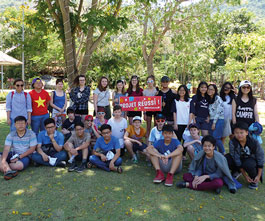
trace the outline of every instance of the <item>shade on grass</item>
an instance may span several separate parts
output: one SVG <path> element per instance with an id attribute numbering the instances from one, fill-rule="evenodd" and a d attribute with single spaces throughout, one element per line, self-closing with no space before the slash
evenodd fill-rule
<path id="1" fill-rule="evenodd" d="M 19 174 L 19 176 L 7 182 L 0 176 L 0 208 L 1 220 L 41 220 L 45 219 L 52 220 L 95 220 L 99 219 L 108 220 L 141 220 L 145 219 L 154 220 L 265 220 L 265 185 L 260 185 L 258 190 L 249 190 L 242 177 L 240 179 L 245 186 L 234 195 L 229 193 L 227 189 L 223 187 L 221 194 L 217 195 L 213 192 L 200 192 L 187 189 L 178 189 L 175 187 L 166 187 L 162 184 L 156 185 L 151 182 L 155 175 L 153 168 L 147 166 L 143 157 L 138 165 L 131 164 L 126 156 L 123 164 L 124 174 L 119 174 L 113 172 L 109 173 L 96 169 L 87 170 L 81 174 L 74 172 L 68 174 L 67 169 L 43 167 L 31 167 Z M 0 138 L 0 148 L 2 151 L 5 137 L 8 133 L 8 128 L 5 122 L 1 121 L 0 126 L 1 135 Z M 182 174 L 174 176 L 174 183 L 182 179 Z M 186 172 L 189 161 L 185 161 L 183 171 Z"/>

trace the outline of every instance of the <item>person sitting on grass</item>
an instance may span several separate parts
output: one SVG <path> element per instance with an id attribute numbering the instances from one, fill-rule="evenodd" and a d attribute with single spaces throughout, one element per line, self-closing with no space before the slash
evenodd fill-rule
<path id="1" fill-rule="evenodd" d="M 68 140 L 64 145 L 64 148 L 68 153 L 70 160 L 71 165 L 68 169 L 69 172 L 75 171 L 78 172 L 83 172 L 86 167 L 87 161 L 88 156 L 91 151 L 89 147 L 90 143 L 90 139 L 91 137 L 89 133 L 85 132 L 84 124 L 81 122 L 77 122 L 75 125 L 75 131 L 73 131 L 71 136 Z M 82 159 L 82 163 L 78 168 L 76 162 L 78 159 Z"/>
<path id="2" fill-rule="evenodd" d="M 0 153 L 0 171 L 4 172 L 4 178 L 7 180 L 11 179 L 17 175 L 19 171 L 26 169 L 29 165 L 30 161 L 30 155 L 35 151 L 37 143 L 36 135 L 32 130 L 26 129 L 27 123 L 27 119 L 23 116 L 17 116 L 14 120 L 16 130 L 9 133 L 6 138 L 3 153 Z M 10 153 L 10 149 L 12 149 L 11 151 Z"/>
<path id="3" fill-rule="evenodd" d="M 96 143 L 92 152 L 92 154 L 89 158 L 88 168 L 91 168 L 93 164 L 94 165 L 101 169 L 102 169 L 108 172 L 113 171 L 117 171 L 118 173 L 122 173 L 122 169 L 121 164 L 122 164 L 122 160 L 120 157 L 120 146 L 119 141 L 116 137 L 112 136 L 111 127 L 111 126 L 107 124 L 103 124 L 100 128 L 102 136 L 101 137 L 97 139 Z"/>
<path id="4" fill-rule="evenodd" d="M 182 156 L 183 148 L 180 142 L 176 139 L 172 139 L 174 132 L 173 127 L 170 125 L 164 125 L 162 131 L 164 138 L 155 142 L 151 145 L 147 147 L 147 151 L 150 155 L 151 161 L 156 171 L 156 176 L 153 181 L 155 183 L 160 183 L 164 181 L 165 180 L 165 185 L 168 186 L 172 186 L 173 184 L 173 176 L 175 173 L 179 173 L 182 169 Z M 167 173 L 167 175 L 166 180 L 163 173 Z"/>
<path id="5" fill-rule="evenodd" d="M 85 115 L 85 120 L 84 124 L 85 128 L 85 132 L 89 133 L 91 137 L 90 140 L 90 146 L 92 149 L 95 144 L 98 137 L 99 139 L 100 135 L 97 130 L 94 124 L 93 120 L 93 116 L 91 115 L 87 115 L 86 117 Z"/>
<path id="6" fill-rule="evenodd" d="M 203 151 L 200 151 L 193 159 L 189 169 L 189 173 L 185 173 L 183 176 L 184 181 L 177 183 L 177 187 L 182 188 L 189 188 L 195 190 L 215 190 L 217 194 L 219 194 L 223 185 L 223 176 L 226 177 L 226 183 L 231 193 L 236 193 L 236 187 L 230 172 L 229 169 L 226 158 L 222 154 L 215 150 L 216 141 L 215 138 L 210 135 L 207 135 L 202 139 Z"/>
<path id="7" fill-rule="evenodd" d="M 194 155 L 195 155 L 203 149 L 201 144 L 202 136 L 199 135 L 200 132 L 196 124 L 190 124 L 188 128 L 189 128 L 190 136 L 185 136 L 183 147 L 184 145 L 184 148 L 187 148 L 187 151 L 191 159 L 191 161 L 194 157 Z"/>
<path id="8" fill-rule="evenodd" d="M 142 123 L 141 117 L 137 116 L 136 115 L 133 119 L 133 125 L 129 125 L 124 135 L 124 142 L 125 146 L 129 153 L 132 157 L 132 162 L 134 163 L 138 163 L 138 158 L 136 154 L 137 151 L 146 152 L 146 150 L 145 150 L 147 146 L 144 142 L 143 144 L 143 138 L 146 137 L 146 130 L 141 125 L 141 121 Z"/>
<path id="9" fill-rule="evenodd" d="M 81 117 L 79 116 L 75 116 L 75 110 L 71 107 L 70 106 L 67 110 L 67 115 L 68 117 L 64 122 L 62 126 L 62 130 L 61 131 L 64 135 L 65 139 L 65 143 L 71 136 L 71 131 L 75 130 L 74 129 L 74 127 L 77 122 L 81 122 Z"/>
<path id="10" fill-rule="evenodd" d="M 238 177 L 239 174 L 242 173 L 245 179 L 249 184 L 249 189 L 257 189 L 259 181 L 262 181 L 262 172 L 264 164 L 264 150 L 260 145 L 258 141 L 254 140 L 248 133 L 248 124 L 244 122 L 239 122 L 233 125 L 233 131 L 234 137 L 229 143 L 229 152 L 226 156 L 228 163 L 234 177 Z"/>
<path id="11" fill-rule="evenodd" d="M 38 139 L 37 152 L 36 152 L 32 155 L 32 159 L 36 164 L 36 165 L 40 164 L 41 165 L 52 166 L 65 167 L 66 165 L 67 154 L 66 153 L 63 149 L 64 141 L 64 137 L 62 133 L 56 130 L 55 120 L 53 118 L 49 118 L 44 121 L 45 129 L 45 130 L 40 132 L 38 135 Z"/>

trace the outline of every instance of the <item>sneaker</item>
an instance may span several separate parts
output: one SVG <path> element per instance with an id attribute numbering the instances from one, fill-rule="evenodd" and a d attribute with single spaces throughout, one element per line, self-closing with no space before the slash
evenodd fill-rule
<path id="1" fill-rule="evenodd" d="M 77 168 L 77 166 L 75 162 L 73 162 L 72 164 L 71 162 L 69 169 L 68 167 L 68 172 L 72 172 L 76 170 Z"/>
<path id="2" fill-rule="evenodd" d="M 156 175 L 156 176 L 153 181 L 155 183 L 160 183 L 164 181 L 165 179 L 163 172 L 161 170 L 157 170 Z"/>
<path id="3" fill-rule="evenodd" d="M 221 188 L 217 188 L 216 190 L 215 188 L 215 192 L 218 194 L 222 193 L 221 192 Z"/>
<path id="4" fill-rule="evenodd" d="M 250 183 L 248 187 L 248 188 L 253 189 L 257 189 L 258 187 L 258 183 Z"/>
<path id="5" fill-rule="evenodd" d="M 186 188 L 187 186 L 186 187 L 186 182 L 184 181 L 180 181 L 182 182 L 179 182 L 175 185 L 179 188 Z"/>
<path id="6" fill-rule="evenodd" d="M 9 180 L 17 176 L 18 175 L 18 171 L 15 171 L 12 170 L 8 171 L 4 174 L 4 178 L 5 180 Z"/>
<path id="7" fill-rule="evenodd" d="M 64 161 L 59 162 L 56 166 L 58 167 L 65 168 L 66 166 L 66 162 Z"/>
<path id="8" fill-rule="evenodd" d="M 243 174 L 239 172 L 236 172 L 231 175 L 236 179 L 237 179 Z"/>
<path id="9" fill-rule="evenodd" d="M 79 173 L 83 172 L 86 168 L 86 164 L 82 163 L 80 166 L 75 169 L 75 171 Z"/>
<path id="10" fill-rule="evenodd" d="M 166 186 L 172 186 L 173 184 L 173 174 L 169 173 L 168 173 L 166 178 L 165 185 Z"/>
<path id="11" fill-rule="evenodd" d="M 230 193 L 235 194 L 236 193 L 236 189 L 229 189 Z"/>
<path id="12" fill-rule="evenodd" d="M 135 154 L 132 158 L 132 162 L 134 163 L 138 163 L 138 159 L 136 155 Z"/>

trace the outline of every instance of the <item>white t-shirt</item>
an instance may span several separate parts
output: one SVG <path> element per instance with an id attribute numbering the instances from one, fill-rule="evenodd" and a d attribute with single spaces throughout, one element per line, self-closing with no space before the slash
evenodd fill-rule
<path id="1" fill-rule="evenodd" d="M 124 134 L 127 127 L 127 122 L 125 118 L 122 118 L 122 120 L 118 122 L 113 118 L 111 118 L 108 122 L 109 126 L 110 125 L 112 129 L 112 135 L 117 138 L 119 139 L 119 142 L 122 149 L 124 146 Z"/>
<path id="2" fill-rule="evenodd" d="M 153 127 L 150 133 L 148 141 L 153 143 L 159 140 L 164 139 L 164 136 L 162 135 L 162 131 L 160 131 L 156 128 L 158 127 L 154 127 L 154 129 Z"/>
<path id="3" fill-rule="evenodd" d="M 94 94 L 97 94 L 98 95 L 97 106 L 101 106 L 104 107 L 109 105 L 110 103 L 109 104 L 110 95 L 110 91 L 108 89 L 105 91 L 100 91 L 97 87 L 95 91 L 94 89 Z"/>
<path id="4" fill-rule="evenodd" d="M 229 104 L 229 103 L 231 99 L 229 95 L 226 95 L 226 101 L 223 101 L 224 109 L 224 119 L 228 119 L 231 120 L 232 118 L 232 104 Z"/>
<path id="5" fill-rule="evenodd" d="M 191 100 L 190 98 L 188 102 L 184 101 L 178 100 L 180 101 L 175 100 L 176 109 L 177 119 L 177 124 L 180 125 L 188 125 L 189 120 L 190 108 L 190 104 Z"/>

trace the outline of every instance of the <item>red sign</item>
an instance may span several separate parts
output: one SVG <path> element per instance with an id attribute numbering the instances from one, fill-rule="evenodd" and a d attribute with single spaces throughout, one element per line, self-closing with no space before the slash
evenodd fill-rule
<path id="1" fill-rule="evenodd" d="M 140 96 L 138 97 L 120 97 L 120 104 L 122 108 L 123 111 L 161 111 L 161 107 L 162 101 L 161 96 Z"/>

